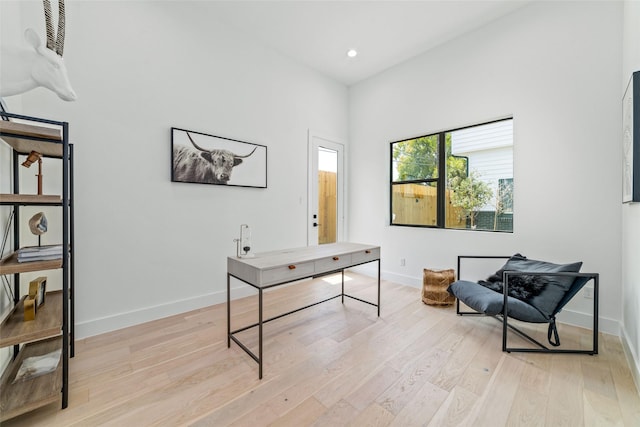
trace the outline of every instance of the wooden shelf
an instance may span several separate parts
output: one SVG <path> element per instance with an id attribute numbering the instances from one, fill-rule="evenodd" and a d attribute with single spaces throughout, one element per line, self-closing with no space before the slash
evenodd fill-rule
<path id="1" fill-rule="evenodd" d="M 28 154 L 32 151 L 36 151 L 47 157 L 54 157 L 61 158 L 63 154 L 63 146 L 62 142 L 61 129 L 9 121 L 0 120 L 0 135 L 4 141 L 8 143 L 16 152 L 23 154 Z"/>
<path id="2" fill-rule="evenodd" d="M 62 336 L 51 339 L 25 345 L 21 350 L 17 357 L 6 369 L 0 381 L 2 392 L 0 403 L 0 422 L 30 411 L 45 405 L 59 401 L 62 393 L 62 356 L 57 368 L 54 372 L 36 377 L 30 380 L 25 380 L 12 383 L 24 359 L 35 356 L 40 356 L 62 348 Z"/>
<path id="3" fill-rule="evenodd" d="M 32 272 L 44 270 L 58 269 L 62 267 L 62 258 L 53 260 L 41 261 L 35 261 L 19 263 L 17 260 L 17 252 L 14 252 L 1 260 L 0 261 L 0 275 L 5 275 L 19 273 Z"/>
<path id="4" fill-rule="evenodd" d="M 62 202 L 62 197 L 58 195 L 43 195 L 21 194 L 0 194 L 0 204 L 7 205 L 19 204 L 20 205 L 60 205 Z"/>
<path id="5" fill-rule="evenodd" d="M 0 326 L 0 348 L 17 344 L 30 342 L 60 335 L 62 326 L 62 291 L 54 291 L 46 293 L 45 303 L 38 308 L 35 320 L 28 321 L 24 321 L 24 301 L 26 296 L 22 298 L 18 304 L 16 304 L 12 311 L 4 320 Z"/>

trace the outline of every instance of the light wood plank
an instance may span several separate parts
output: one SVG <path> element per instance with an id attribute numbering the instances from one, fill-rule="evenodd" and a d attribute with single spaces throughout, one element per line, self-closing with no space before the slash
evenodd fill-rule
<path id="1" fill-rule="evenodd" d="M 26 194 L 0 194 L 0 204 L 32 204 L 43 205 L 50 204 L 52 205 L 61 204 L 62 200 L 62 197 L 58 195 L 48 195 Z"/>
<path id="2" fill-rule="evenodd" d="M 443 405 L 451 393 L 440 388 L 428 382 L 427 382 L 403 408 L 392 421 L 391 426 L 398 427 L 410 427 L 427 425 Z"/>
<path id="3" fill-rule="evenodd" d="M 304 426 L 309 425 L 312 423 L 328 409 L 314 398 L 310 397 L 269 425 L 271 427 L 289 427 L 293 425 Z"/>
<path id="4" fill-rule="evenodd" d="M 0 275 L 6 275 L 18 273 L 33 272 L 44 270 L 49 270 L 62 268 L 62 259 L 48 260 L 42 261 L 18 262 L 18 252 L 13 252 L 1 260 L 0 261 Z"/>
<path id="5" fill-rule="evenodd" d="M 62 129 L 60 126 L 56 127 L 49 127 L 45 125 L 40 125 L 10 121 L 0 120 L 0 128 L 1 138 L 18 152 L 22 154 L 29 154 L 32 150 L 40 153 L 46 156 L 58 157 L 62 157 Z M 34 140 L 29 138 L 38 138 L 43 140 Z"/>
<path id="6" fill-rule="evenodd" d="M 521 387 L 517 390 L 507 421 L 507 425 L 515 425 L 523 427 L 533 426 L 544 427 L 546 422 L 545 418 L 548 399 L 547 395 L 525 387 Z"/>
<path id="7" fill-rule="evenodd" d="M 455 387 L 448 395 L 436 413 L 430 421 L 428 425 L 433 427 L 448 426 L 453 426 L 467 425 L 466 421 L 474 407 L 475 404 L 479 401 L 479 397 L 461 387 Z M 470 425 L 501 425 L 497 423 L 493 424 L 467 424 Z"/>
<path id="8" fill-rule="evenodd" d="M 366 408 L 355 417 L 347 426 L 360 427 L 364 426 L 373 427 L 379 427 L 388 426 L 394 418 L 394 415 L 378 405 L 374 403 Z"/>

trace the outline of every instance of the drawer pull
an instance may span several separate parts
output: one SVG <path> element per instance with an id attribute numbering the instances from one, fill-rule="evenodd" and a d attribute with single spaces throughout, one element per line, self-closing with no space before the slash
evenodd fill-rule
<path id="1" fill-rule="evenodd" d="M 293 270 L 297 267 L 294 265 L 289 265 L 288 268 L 289 270 Z"/>
<path id="2" fill-rule="evenodd" d="M 367 254 L 370 254 L 371 252 L 371 250 L 365 250 L 366 255 Z"/>
<path id="3" fill-rule="evenodd" d="M 339 257 L 335 256 L 333 258 L 334 261 L 338 261 L 339 259 Z"/>

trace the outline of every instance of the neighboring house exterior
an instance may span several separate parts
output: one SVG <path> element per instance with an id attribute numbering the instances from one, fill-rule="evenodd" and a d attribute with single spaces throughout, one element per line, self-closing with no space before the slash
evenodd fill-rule
<path id="1" fill-rule="evenodd" d="M 451 141 L 452 154 L 456 156 L 463 156 L 468 158 L 469 172 L 476 171 L 482 180 L 488 183 L 495 192 L 499 185 L 513 184 L 513 120 L 508 120 L 496 122 L 452 132 Z M 480 209 L 482 211 L 495 211 L 494 201 Z M 512 205 L 506 211 L 512 213 Z"/>

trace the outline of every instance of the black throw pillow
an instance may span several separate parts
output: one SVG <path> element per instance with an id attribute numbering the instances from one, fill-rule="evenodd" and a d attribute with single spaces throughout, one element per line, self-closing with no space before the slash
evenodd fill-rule
<path id="1" fill-rule="evenodd" d="M 526 302 L 531 299 L 531 298 L 540 294 L 547 284 L 547 281 L 541 276 L 521 275 L 523 276 L 510 276 L 508 295 Z M 504 285 L 502 280 L 488 280 L 494 278 L 495 275 L 489 277 L 486 281 L 482 280 L 478 281 L 479 284 L 499 293 L 503 293 Z"/>
<path id="2" fill-rule="evenodd" d="M 509 282 L 509 296 L 525 301 L 536 295 L 538 296 L 547 283 L 538 276 L 512 276 Z M 503 293 L 504 286 L 503 281 L 503 274 L 506 269 L 507 264 L 485 280 L 478 281 L 478 284 L 499 293 Z M 524 261 L 528 258 L 518 253 L 509 258 L 509 261 Z"/>

